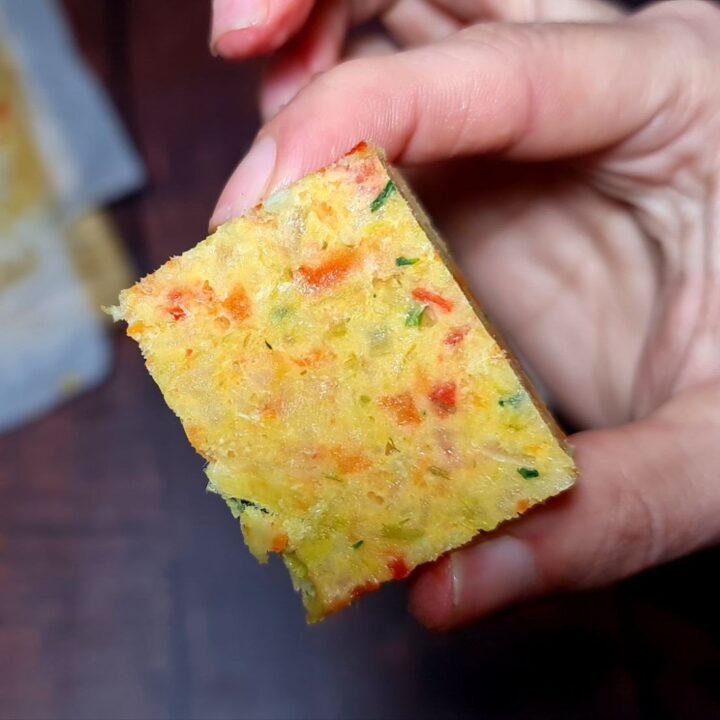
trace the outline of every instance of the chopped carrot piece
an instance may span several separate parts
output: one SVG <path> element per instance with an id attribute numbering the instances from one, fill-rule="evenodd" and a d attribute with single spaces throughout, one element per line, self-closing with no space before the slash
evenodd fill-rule
<path id="1" fill-rule="evenodd" d="M 168 313 L 172 316 L 175 321 L 185 318 L 187 314 L 184 309 L 178 306 L 172 306 L 167 309 Z"/>
<path id="2" fill-rule="evenodd" d="M 236 285 L 229 294 L 222 302 L 222 306 L 235 321 L 240 322 L 248 318 L 251 313 L 251 301 L 243 287 L 240 285 Z"/>
<path id="3" fill-rule="evenodd" d="M 320 363 L 329 361 L 335 358 L 335 354 L 330 351 L 325 350 L 321 348 L 315 348 L 306 355 L 296 358 L 291 358 L 292 362 L 300 367 L 310 367 Z"/>
<path id="4" fill-rule="evenodd" d="M 364 150 L 366 150 L 368 146 L 366 142 L 365 141 L 361 141 L 355 145 L 347 154 L 347 155 L 351 155 L 357 152 Z"/>
<path id="5" fill-rule="evenodd" d="M 416 299 L 422 302 L 429 302 L 436 305 L 447 312 L 451 312 L 455 304 L 451 301 L 438 294 L 423 288 L 417 288 L 412 291 L 412 296 Z"/>
<path id="6" fill-rule="evenodd" d="M 315 291 L 331 287 L 343 279 L 350 271 L 357 260 L 357 251 L 349 250 L 337 254 L 315 267 L 303 265 L 298 268 L 297 273 L 300 277 L 303 285 L 308 291 Z"/>
<path id="7" fill-rule="evenodd" d="M 399 425 L 414 424 L 419 424 L 421 421 L 421 417 L 418 411 L 411 393 L 406 392 L 395 395 L 384 397 L 380 399 L 379 404 L 393 415 Z"/>
<path id="8" fill-rule="evenodd" d="M 446 382 L 438 385 L 431 391 L 428 397 L 435 407 L 438 413 L 442 417 L 456 410 L 457 390 L 456 382 Z"/>
<path id="9" fill-rule="evenodd" d="M 341 448 L 337 448 L 333 450 L 333 455 L 337 463 L 337 467 L 339 472 L 344 474 L 348 474 L 369 468 L 372 464 L 370 460 L 362 453 L 348 453 Z"/>
<path id="10" fill-rule="evenodd" d="M 273 537 L 270 549 L 273 552 L 279 553 L 284 551 L 287 547 L 288 543 L 288 537 L 286 533 L 282 532 Z"/>
<path id="11" fill-rule="evenodd" d="M 365 583 L 354 588 L 351 593 L 352 597 L 356 599 L 367 593 L 375 591 L 379 588 L 379 583 L 371 580 L 370 580 Z"/>
<path id="12" fill-rule="evenodd" d="M 184 319 L 188 314 L 188 305 L 192 302 L 212 302 L 214 299 L 214 292 L 209 283 L 205 281 L 201 288 L 173 288 L 167 294 L 167 299 L 168 305 L 165 310 L 176 320 Z"/>
<path id="13" fill-rule="evenodd" d="M 388 568 L 391 570 L 393 578 L 398 580 L 406 577 L 411 573 L 404 559 L 400 557 L 392 557 L 388 563 Z"/>
<path id="14" fill-rule="evenodd" d="M 450 346 L 454 346 L 458 344 L 463 341 L 463 340 L 470 330 L 470 325 L 465 325 L 465 326 L 454 328 L 447 334 L 443 341 L 446 345 Z"/>

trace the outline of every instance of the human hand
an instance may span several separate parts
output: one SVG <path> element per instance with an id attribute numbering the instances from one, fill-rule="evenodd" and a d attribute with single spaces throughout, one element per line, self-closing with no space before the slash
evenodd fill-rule
<path id="1" fill-rule="evenodd" d="M 415 166 L 413 178 L 488 312 L 532 366 L 564 415 L 586 430 L 570 438 L 580 470 L 578 486 L 563 497 L 417 573 L 410 596 L 412 611 L 429 626 L 447 628 L 522 599 L 548 592 L 601 585 L 717 541 L 720 536 L 720 486 L 714 476 L 720 460 L 720 294 L 720 11 L 709 3 L 682 1 L 661 3 L 633 16 L 592 23 L 546 23 L 543 12 L 530 24 L 499 22 L 472 26 L 439 41 L 392 55 L 351 60 L 317 77 L 268 123 L 224 190 L 213 219 L 216 223 L 245 210 L 276 188 L 334 160 L 364 138 L 386 148 L 390 160 Z M 572 0 L 586 18 L 608 9 L 592 0 Z M 500 3 L 456 0 L 455 6 L 489 7 Z"/>
<path id="2" fill-rule="evenodd" d="M 537 9 L 526 0 L 213 0 L 211 44 L 214 53 L 230 59 L 240 59 L 263 53 L 272 53 L 271 62 L 261 84 L 260 105 L 264 117 L 268 119 L 318 73 L 329 69 L 338 63 L 341 58 L 392 52 L 398 46 L 413 46 L 439 40 L 474 22 L 492 20 L 526 21 L 540 19 Z M 608 21 L 620 17 L 620 11 L 610 3 L 581 0 L 553 0 L 552 7 L 542 11 L 542 20 L 565 21 Z M 396 43 L 380 37 L 364 37 L 347 46 L 344 39 L 349 28 L 375 16 L 379 16 Z"/>

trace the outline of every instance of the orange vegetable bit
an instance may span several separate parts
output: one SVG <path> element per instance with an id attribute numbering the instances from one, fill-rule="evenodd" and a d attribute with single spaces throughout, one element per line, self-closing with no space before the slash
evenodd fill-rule
<path id="1" fill-rule="evenodd" d="M 314 267 L 303 265 L 298 268 L 297 273 L 301 284 L 306 291 L 312 292 L 329 288 L 335 285 L 346 277 L 358 260 L 358 252 L 353 250 L 339 252 L 319 265 Z"/>
<path id="2" fill-rule="evenodd" d="M 368 580 L 367 582 L 354 588 L 351 593 L 352 598 L 356 599 L 368 593 L 373 592 L 379 588 L 380 584 L 377 582 L 372 580 Z"/>
<path id="3" fill-rule="evenodd" d="M 397 395 L 382 397 L 378 403 L 385 409 L 393 415 L 397 423 L 401 425 L 414 424 L 419 424 L 422 419 L 418 411 L 414 400 L 412 396 L 408 391 Z"/>
<path id="4" fill-rule="evenodd" d="M 176 321 L 183 319 L 188 315 L 189 306 L 194 302 L 209 303 L 215 301 L 215 295 L 212 287 L 206 280 L 201 287 L 178 287 L 170 289 L 166 295 L 167 301 L 167 305 L 165 309 Z"/>
<path id="5" fill-rule="evenodd" d="M 451 300 L 447 299 L 440 295 L 424 288 L 417 288 L 412 291 L 412 296 L 416 299 L 422 302 L 428 302 L 434 304 L 447 312 L 452 311 L 454 304 Z"/>
<path id="6" fill-rule="evenodd" d="M 410 570 L 402 557 L 394 557 L 389 560 L 387 565 L 391 572 L 394 579 L 398 580 L 406 578 L 410 574 Z"/>
<path id="7" fill-rule="evenodd" d="M 236 285 L 222 302 L 222 306 L 234 321 L 240 322 L 248 318 L 251 314 L 251 302 L 244 288 L 240 285 Z"/>
<path id="8" fill-rule="evenodd" d="M 436 410 L 441 417 L 447 416 L 450 413 L 455 412 L 457 400 L 457 386 L 455 381 L 441 383 L 434 387 L 428 396 L 430 400 L 433 404 Z"/>
<path id="9" fill-rule="evenodd" d="M 447 346 L 455 346 L 462 342 L 470 330 L 470 325 L 465 325 L 465 326 L 454 328 L 446 335 L 443 341 Z"/>
<path id="10" fill-rule="evenodd" d="M 517 512 L 521 514 L 525 512 L 529 509 L 530 505 L 530 501 L 526 499 L 522 499 L 517 502 L 516 506 Z"/>

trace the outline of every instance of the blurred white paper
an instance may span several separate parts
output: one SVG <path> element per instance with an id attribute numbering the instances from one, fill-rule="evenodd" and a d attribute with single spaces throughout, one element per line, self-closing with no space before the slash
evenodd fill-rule
<path id="1" fill-rule="evenodd" d="M 106 97 L 78 54 L 66 22 L 55 0 L 0 0 L 0 40 L 9 51 L 23 82 L 26 100 L 34 111 L 31 116 L 36 137 L 45 158 L 45 168 L 52 182 L 63 213 L 71 217 L 89 208 L 101 206 L 138 188 L 144 181 L 143 167 Z"/>
<path id="2" fill-rule="evenodd" d="M 143 178 L 142 167 L 99 88 L 78 57 L 58 8 L 52 0 L 0 0 L 0 431 L 11 428 L 51 408 L 63 400 L 99 383 L 108 373 L 111 350 L 101 322 L 73 265 L 65 235 L 79 215 L 139 187 Z"/>

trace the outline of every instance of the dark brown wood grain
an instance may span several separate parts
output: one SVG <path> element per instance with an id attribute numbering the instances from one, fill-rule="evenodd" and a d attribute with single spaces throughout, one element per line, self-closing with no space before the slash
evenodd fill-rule
<path id="1" fill-rule="evenodd" d="M 86 718 L 94 720 L 125 718 L 562 718 L 719 717 L 718 591 L 711 584 L 718 557 L 712 552 L 602 592 L 534 603 L 443 637 L 423 631 L 406 615 L 404 585 L 395 583 L 316 627 L 305 627 L 302 608 L 279 562 L 260 568 L 244 548 L 238 527 L 219 500 L 206 494 L 202 465 L 144 369 L 135 344 L 116 333 L 114 373 L 102 386 L 22 429 L 0 436 L 0 718 Z M 203 238 L 210 211 L 223 182 L 250 143 L 259 123 L 254 106 L 259 64 L 236 66 L 212 58 L 207 51 L 208 0 L 65 0 L 82 51 L 115 102 L 147 164 L 150 180 L 147 188 L 112 211 L 142 274 Z"/>

